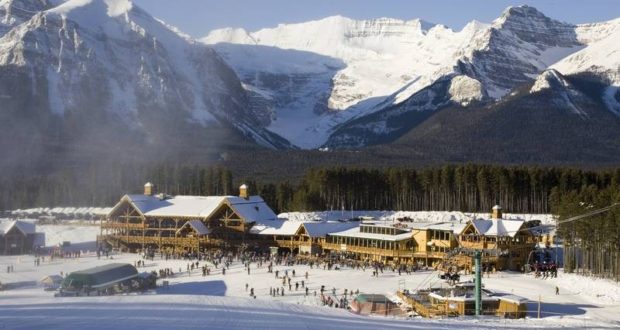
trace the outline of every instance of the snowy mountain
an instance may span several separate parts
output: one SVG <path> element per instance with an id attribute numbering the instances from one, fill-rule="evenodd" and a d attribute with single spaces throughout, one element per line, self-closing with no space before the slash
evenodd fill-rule
<path id="1" fill-rule="evenodd" d="M 356 21 L 344 17 L 336 16 L 312 22 L 279 26 L 274 29 L 265 29 L 251 33 L 238 29 L 226 29 L 213 31 L 202 41 L 215 47 L 235 70 L 245 84 L 255 89 L 263 91 L 275 112 L 274 120 L 268 128 L 304 148 L 313 148 L 324 144 L 335 126 L 376 109 L 389 96 L 399 89 L 398 100 L 404 100 L 414 92 L 428 85 L 440 77 L 453 71 L 454 59 L 469 41 L 484 25 L 474 21 L 461 31 L 455 32 L 443 26 L 430 24 L 420 20 L 404 21 L 386 18 L 364 21 Z"/>
<path id="2" fill-rule="evenodd" d="M 314 148 L 323 145 L 334 147 L 355 147 L 389 142 L 413 128 L 437 110 L 451 105 L 468 106 L 497 102 L 517 88 L 534 82 L 539 75 L 556 63 L 558 72 L 572 74 L 590 71 L 596 64 L 575 65 L 585 54 L 592 53 L 590 62 L 606 62 L 610 73 L 617 73 L 618 64 L 604 61 L 605 56 L 614 56 L 605 43 L 613 44 L 613 34 L 620 25 L 619 21 L 579 25 L 574 25 L 550 19 L 533 7 L 520 6 L 507 8 L 499 18 L 489 24 L 472 21 L 460 31 L 418 20 L 404 21 L 387 18 L 359 21 L 337 16 L 305 23 L 280 25 L 275 28 L 249 32 L 239 29 L 224 29 L 213 31 L 201 41 L 213 46 L 235 70 L 247 89 L 258 91 L 264 98 L 260 101 L 273 109 L 273 120 L 267 128 L 303 148 Z M 608 89 L 610 109 L 619 109 L 617 100 L 618 88 Z M 571 71 L 560 66 L 564 60 L 572 62 Z"/>
<path id="3" fill-rule="evenodd" d="M 73 156 L 73 160 L 114 159 L 121 154 L 132 159 L 190 159 L 198 162 L 234 159 L 236 153 L 263 152 L 257 145 L 273 149 L 347 149 L 379 145 L 392 154 L 410 154 L 412 146 L 421 148 L 414 153 L 424 159 L 441 140 L 444 159 L 469 160 L 472 152 L 468 147 L 456 148 L 489 122 L 507 123 L 519 118 L 525 122 L 503 127 L 498 144 L 528 145 L 515 159 L 535 159 L 542 152 L 530 143 L 531 136 L 513 130 L 554 128 L 581 131 L 588 141 L 611 141 L 600 154 L 615 154 L 616 125 L 620 123 L 620 20 L 576 25 L 553 20 L 530 6 L 510 7 L 489 24 L 472 21 L 459 31 L 418 19 L 406 21 L 388 18 L 357 20 L 335 16 L 305 23 L 285 24 L 253 32 L 230 28 L 216 30 L 197 41 L 125 0 L 0 0 L 0 122 L 7 123 L 0 133 L 0 153 L 12 156 L 0 158 L 0 165 L 41 167 L 46 162 Z M 582 158 L 560 141 L 545 148 L 555 148 L 560 162 Z M 468 142 L 477 146 L 490 143 L 483 134 Z M 562 137 L 564 132 L 543 133 L 540 138 Z M 473 157 L 480 161 L 491 159 L 482 154 Z M 507 105 L 515 105 L 524 111 L 517 113 Z M 314 158 L 310 152 L 298 159 Z M 265 156 L 265 164 L 277 157 Z M 608 126 L 598 130 L 598 122 Z M 607 162 L 615 161 L 600 155 Z"/>
<path id="4" fill-rule="evenodd" d="M 196 42 L 153 17 L 127 0 L 1 0 L 0 6 L 0 95 L 3 99 L 0 115 L 3 122 L 11 123 L 9 130 L 3 130 L 3 142 L 22 149 L 26 143 L 49 144 L 41 149 L 64 148 L 94 149 L 128 145 L 144 148 L 159 148 L 174 139 L 176 148 L 198 144 L 208 144 L 207 140 L 217 138 L 208 135 L 211 130 L 229 130 L 232 135 L 246 136 L 262 145 L 274 148 L 286 147 L 289 143 L 263 129 L 269 115 L 266 108 L 254 107 L 248 111 L 248 96 L 235 74 L 212 49 Z"/>

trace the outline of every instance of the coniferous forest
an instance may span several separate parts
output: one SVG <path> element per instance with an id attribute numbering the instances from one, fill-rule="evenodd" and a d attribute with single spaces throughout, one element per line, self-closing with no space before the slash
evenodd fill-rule
<path id="1" fill-rule="evenodd" d="M 301 179 L 289 178 L 284 172 L 280 181 L 261 181 L 259 176 L 246 177 L 242 174 L 234 175 L 229 169 L 220 166 L 210 167 L 174 164 L 150 165 L 116 165 L 111 163 L 103 167 L 95 167 L 79 171 L 69 169 L 46 175 L 12 175 L 8 177 L 0 177 L 0 210 L 46 206 L 113 206 L 123 194 L 142 192 L 142 186 L 147 180 L 155 184 L 159 192 L 175 195 L 235 195 L 240 184 L 249 184 L 253 194 L 259 194 L 278 212 L 292 211 L 339 210 L 436 210 L 488 212 L 494 204 L 501 204 L 508 213 L 549 213 L 553 211 L 552 192 L 558 197 L 591 189 L 595 191 L 607 189 L 616 190 L 620 182 L 620 170 L 589 171 L 567 168 L 541 167 L 513 167 L 473 164 L 423 168 L 358 168 L 346 167 L 309 169 Z"/>
<path id="2" fill-rule="evenodd" d="M 564 247 L 564 263 L 565 271 L 579 273 L 620 280 L 620 204 L 604 212 L 586 217 L 579 220 L 562 223 L 562 221 L 578 215 L 587 214 L 614 205 L 620 201 L 620 190 L 617 184 L 602 189 L 594 185 L 586 186 L 568 191 L 562 191 L 554 187 L 550 197 L 553 214 L 558 215 L 558 235 L 563 239 Z"/>

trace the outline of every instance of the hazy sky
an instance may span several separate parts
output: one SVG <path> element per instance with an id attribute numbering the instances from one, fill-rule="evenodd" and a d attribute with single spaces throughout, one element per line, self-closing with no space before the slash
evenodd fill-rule
<path id="1" fill-rule="evenodd" d="M 153 15 L 179 28 L 183 31 L 195 37 L 205 36 L 210 30 L 225 27 L 242 27 L 251 31 L 266 27 L 273 27 L 280 23 L 291 23 L 308 21 L 334 15 L 340 15 L 357 19 L 364 19 L 382 17 L 405 19 L 421 18 L 430 22 L 444 24 L 458 31 L 468 22 L 474 19 L 484 22 L 489 22 L 498 17 L 505 8 L 511 5 L 527 4 L 537 8 L 549 17 L 572 23 L 578 23 L 602 21 L 620 17 L 620 0 L 523 0 L 519 1 L 503 0 L 322 0 L 133 0 L 135 4 L 145 9 Z"/>

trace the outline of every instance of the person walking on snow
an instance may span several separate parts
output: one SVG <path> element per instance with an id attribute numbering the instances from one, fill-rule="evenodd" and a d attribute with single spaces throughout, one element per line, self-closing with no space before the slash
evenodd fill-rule
<path id="1" fill-rule="evenodd" d="M 559 288 L 557 285 L 555 288 L 555 294 L 558 295 L 559 295 Z"/>

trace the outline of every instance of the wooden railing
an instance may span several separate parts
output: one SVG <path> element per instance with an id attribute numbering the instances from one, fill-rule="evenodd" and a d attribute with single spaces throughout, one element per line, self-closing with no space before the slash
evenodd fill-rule
<path id="1" fill-rule="evenodd" d="M 436 308 L 435 308 L 430 304 L 423 304 L 422 302 L 418 301 L 412 297 L 400 291 L 397 291 L 397 296 L 399 297 L 407 304 L 417 313 L 422 316 L 427 318 L 436 316 L 441 312 Z"/>
<path id="2" fill-rule="evenodd" d="M 334 243 L 323 243 L 322 245 L 324 249 L 336 251 L 350 252 L 357 253 L 374 255 L 378 255 L 388 257 L 392 257 L 411 258 L 418 254 L 410 250 L 398 249 L 391 250 L 373 247 L 364 247 L 349 245 L 345 245 L 346 249 L 341 249 L 344 244 Z"/>
<path id="3" fill-rule="evenodd" d="M 189 247 L 194 247 L 202 244 L 215 245 L 220 244 L 223 240 L 215 239 L 211 239 L 199 237 L 169 237 L 147 236 L 136 236 L 114 235 L 104 235 L 99 237 L 101 239 L 109 238 L 115 240 L 128 244 L 146 244 L 167 245 L 171 245 Z"/>
<path id="4" fill-rule="evenodd" d="M 108 229 L 113 229 L 117 228 L 126 229 L 143 229 L 148 227 L 148 225 L 141 223 L 130 223 L 110 222 L 104 222 L 101 224 L 101 228 Z"/>
<path id="5" fill-rule="evenodd" d="M 290 248 L 296 248 L 300 246 L 306 246 L 311 245 L 311 241 L 294 240 L 280 239 L 282 240 L 276 239 L 275 242 L 279 247 Z"/>

